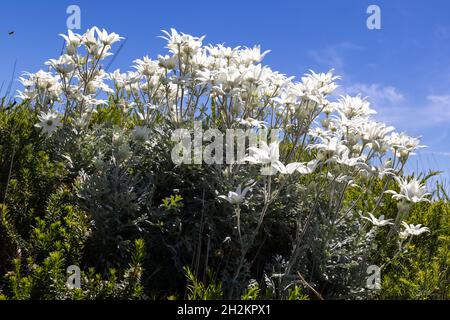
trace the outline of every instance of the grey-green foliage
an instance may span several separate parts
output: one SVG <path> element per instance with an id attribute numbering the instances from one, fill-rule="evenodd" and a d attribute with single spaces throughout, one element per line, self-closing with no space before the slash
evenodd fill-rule
<path id="1" fill-rule="evenodd" d="M 285 189 L 285 198 L 281 200 L 273 213 L 282 212 L 290 234 L 290 252 L 284 255 L 284 263 L 278 263 L 279 267 L 275 273 L 283 276 L 273 283 L 278 288 L 286 288 L 299 279 L 299 274 L 324 298 L 345 298 L 368 297 L 373 293 L 366 290 L 367 268 L 370 264 L 370 258 L 376 250 L 372 245 L 376 230 L 365 233 L 365 228 L 361 224 L 360 213 L 355 209 L 350 210 L 346 207 L 336 210 L 330 209 L 330 202 L 328 198 L 317 198 L 317 189 L 326 182 L 321 180 L 317 174 L 306 180 L 294 183 Z M 284 295 L 287 293 L 278 290 L 277 295 Z"/>
<path id="2" fill-rule="evenodd" d="M 90 167 L 80 173 L 80 177 L 76 185 L 77 194 L 80 200 L 80 205 L 92 218 L 94 222 L 95 245 L 103 249 L 99 262 L 119 260 L 124 258 L 131 240 L 137 238 L 143 231 L 145 225 L 150 223 L 149 216 L 152 212 L 153 180 L 153 175 L 151 171 L 141 170 L 142 154 L 145 143 L 131 141 L 129 133 L 125 133 L 114 127 L 98 127 L 92 135 L 101 138 L 88 147 L 97 149 L 97 154 L 93 159 Z"/>

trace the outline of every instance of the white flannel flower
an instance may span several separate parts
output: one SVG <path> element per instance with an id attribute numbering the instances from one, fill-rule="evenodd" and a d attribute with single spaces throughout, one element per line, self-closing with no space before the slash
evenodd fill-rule
<path id="1" fill-rule="evenodd" d="M 77 49 L 81 44 L 83 37 L 83 36 L 74 33 L 70 30 L 68 30 L 68 34 L 67 35 L 63 34 L 60 34 L 61 37 L 63 37 L 66 43 L 66 48 L 67 54 L 71 55 L 72 56 L 76 54 L 77 50 Z"/>
<path id="2" fill-rule="evenodd" d="M 370 167 L 371 174 L 372 173 L 378 175 L 379 177 L 383 179 L 385 177 L 395 177 L 396 173 L 394 169 L 392 167 L 392 160 L 389 159 L 386 161 L 381 165 L 377 167 L 373 166 Z"/>
<path id="3" fill-rule="evenodd" d="M 279 161 L 279 141 L 272 142 L 269 146 L 265 141 L 260 141 L 260 147 L 250 147 L 251 155 L 242 160 L 254 164 L 262 164 L 261 173 L 263 175 L 273 175 L 280 171 L 286 171 L 283 169 L 287 168 Z M 289 171 L 294 170 L 294 172 L 297 165 L 289 166 Z"/>
<path id="4" fill-rule="evenodd" d="M 266 123 L 263 121 L 250 118 L 245 119 L 237 118 L 235 122 L 245 127 L 250 128 L 266 129 L 267 127 Z"/>
<path id="5" fill-rule="evenodd" d="M 48 111 L 47 113 L 43 112 L 40 112 L 40 114 L 38 118 L 40 122 L 36 124 L 35 123 L 35 127 L 42 129 L 42 131 L 46 134 L 50 135 L 56 131 L 62 124 L 60 120 L 60 115 L 57 113 L 53 111 Z"/>
<path id="6" fill-rule="evenodd" d="M 235 191 L 229 191 L 228 195 L 227 196 L 223 195 L 219 195 L 219 198 L 223 199 L 227 201 L 231 204 L 234 205 L 242 203 L 244 200 L 246 195 L 250 189 L 252 187 L 245 187 L 242 191 L 242 187 L 240 184 Z"/>
<path id="7" fill-rule="evenodd" d="M 81 42 L 88 48 L 99 45 L 95 36 L 96 32 L 99 29 L 96 27 L 92 27 L 94 28 L 88 29 L 82 36 Z"/>
<path id="8" fill-rule="evenodd" d="M 149 77 L 155 75 L 153 74 L 157 74 L 160 69 L 159 62 L 160 61 L 150 59 L 147 55 L 141 59 L 137 59 L 133 61 L 135 65 L 133 66 L 137 71 L 137 72 L 143 76 L 147 76 Z"/>
<path id="9" fill-rule="evenodd" d="M 163 56 L 162 55 L 158 55 L 158 58 L 159 66 L 166 69 L 171 70 L 175 68 L 178 64 L 178 62 L 175 56 L 171 56 L 167 55 Z"/>
<path id="10" fill-rule="evenodd" d="M 392 194 L 394 199 L 399 200 L 405 200 L 409 202 L 415 203 L 424 202 L 431 202 L 426 197 L 432 194 L 427 192 L 427 188 L 424 184 L 419 182 L 416 178 L 406 179 L 408 178 L 401 178 L 397 177 L 396 180 L 400 188 L 400 192 L 398 192 L 391 190 L 386 191 L 386 193 Z"/>
<path id="11" fill-rule="evenodd" d="M 124 38 L 113 32 L 113 33 L 108 34 L 108 32 L 104 29 L 103 28 L 101 32 L 97 27 L 96 30 L 98 37 L 99 41 L 105 46 L 110 46 L 116 42 L 117 42 L 124 39 Z"/>
<path id="12" fill-rule="evenodd" d="M 127 75 L 125 72 L 124 74 L 120 72 L 120 69 L 118 69 L 108 75 L 108 79 L 114 81 L 114 84 L 120 89 L 125 87 L 127 79 Z"/>
<path id="13" fill-rule="evenodd" d="M 380 227 L 388 225 L 393 225 L 392 220 L 393 219 L 384 219 L 384 215 L 382 215 L 378 218 L 376 218 L 373 214 L 369 213 L 369 217 L 361 217 L 366 220 L 367 220 L 373 224 L 375 226 Z"/>
<path id="14" fill-rule="evenodd" d="M 318 137 L 324 142 L 309 147 L 313 149 L 317 149 L 317 158 L 322 161 L 331 162 L 338 161 L 339 155 L 343 155 L 348 149 L 345 145 L 342 144 L 342 140 L 338 137 Z M 344 161 L 345 157 L 344 154 Z"/>
<path id="15" fill-rule="evenodd" d="M 362 133 L 362 138 L 364 143 L 369 144 L 374 151 L 382 152 L 386 152 L 388 149 L 388 145 L 389 141 L 386 137 L 388 133 L 392 132 L 395 128 L 391 126 L 387 126 L 383 123 L 371 121 L 367 121 L 361 125 L 360 129 Z"/>
<path id="16" fill-rule="evenodd" d="M 277 161 L 272 164 L 272 167 L 278 172 L 285 175 L 290 175 L 294 173 L 295 172 L 297 172 L 303 175 L 309 174 L 315 171 L 316 168 L 318 163 L 318 160 L 314 160 L 304 164 L 306 163 L 300 163 L 296 162 L 285 165 L 281 162 Z"/>
<path id="17" fill-rule="evenodd" d="M 239 58 L 239 62 L 245 65 L 247 65 L 253 63 L 257 63 L 261 62 L 266 55 L 271 51 L 267 50 L 262 53 L 261 54 L 261 50 L 260 46 L 255 46 L 252 48 L 244 48 L 244 49 L 240 51 Z"/>
<path id="18" fill-rule="evenodd" d="M 421 223 L 417 225 L 411 224 L 408 225 L 407 223 L 403 221 L 402 224 L 403 225 L 405 229 L 400 232 L 400 237 L 403 239 L 405 239 L 409 237 L 410 236 L 418 236 L 424 233 L 430 233 L 430 229 L 427 227 L 422 227 Z"/>
<path id="19" fill-rule="evenodd" d="M 341 164 L 346 166 L 353 167 L 360 165 L 361 165 L 365 168 L 366 166 L 364 162 L 364 158 L 363 156 L 359 157 L 350 157 L 350 150 L 346 147 L 344 145 L 336 155 L 335 159 L 337 163 Z"/>
<path id="20" fill-rule="evenodd" d="M 338 103 L 335 106 L 339 112 L 346 116 L 346 118 L 350 119 L 358 117 L 366 118 L 373 114 L 377 112 L 370 108 L 370 103 L 365 99 L 363 99 L 359 96 L 353 97 L 346 95 L 347 96 L 342 96 Z"/>
<path id="21" fill-rule="evenodd" d="M 243 159 L 243 161 L 247 161 L 254 164 L 268 164 L 273 163 L 279 160 L 279 142 L 272 142 L 269 146 L 264 140 L 259 142 L 260 147 L 250 147 L 251 155 Z"/>
<path id="22" fill-rule="evenodd" d="M 420 145 L 420 138 L 414 138 L 409 136 L 404 133 L 393 132 L 389 138 L 389 143 L 394 151 L 395 153 L 399 155 L 401 159 L 406 159 L 410 155 L 414 155 L 414 151 L 420 148 L 424 148 L 426 146 Z"/>
<path id="23" fill-rule="evenodd" d="M 331 70 L 327 73 L 321 73 L 317 74 L 311 70 L 311 73 L 306 75 L 301 78 L 302 82 L 297 85 L 301 92 L 301 95 L 315 102 L 319 105 L 327 105 L 328 101 L 324 98 L 333 92 L 338 86 L 333 82 L 339 78 L 332 75 L 333 70 Z"/>
<path id="24" fill-rule="evenodd" d="M 170 33 L 164 30 L 161 31 L 166 35 L 166 37 L 160 36 L 167 41 L 167 47 L 172 53 L 177 55 L 180 54 L 186 54 L 192 56 L 197 53 L 197 52 L 202 46 L 202 42 L 205 36 L 200 37 L 196 37 L 186 34 L 182 33 L 178 33 L 175 29 L 171 28 L 171 32 Z"/>
<path id="25" fill-rule="evenodd" d="M 76 67 L 76 66 L 72 58 L 68 55 L 63 55 L 57 59 L 51 59 L 45 63 L 45 64 L 50 66 L 58 72 L 64 75 L 66 75 L 74 71 Z"/>

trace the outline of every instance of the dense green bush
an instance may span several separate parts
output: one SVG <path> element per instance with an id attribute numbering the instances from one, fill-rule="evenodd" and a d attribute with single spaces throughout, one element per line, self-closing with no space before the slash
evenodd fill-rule
<path id="1" fill-rule="evenodd" d="M 78 143 L 64 145 L 57 141 L 48 141 L 39 136 L 33 126 L 35 115 L 27 106 L 22 105 L 9 110 L 1 109 L 1 196 L 7 195 L 1 207 L 1 286 L 4 298 L 28 299 L 167 298 L 173 297 L 199 299 L 226 297 L 227 288 L 234 287 L 231 277 L 238 260 L 236 249 L 237 243 L 223 241 L 234 229 L 228 213 L 229 205 L 217 203 L 215 194 L 209 190 L 229 190 L 219 177 L 222 173 L 205 166 L 175 167 L 167 156 L 168 138 L 162 129 L 152 133 L 152 142 L 143 144 L 130 139 L 131 130 L 120 134 L 113 120 L 114 108 L 105 109 L 78 139 L 69 127 L 65 134 Z M 271 209 L 263 226 L 264 231 L 249 252 L 249 257 L 256 257 L 252 265 L 245 265 L 239 291 L 242 299 L 278 298 L 289 299 L 304 299 L 307 292 L 311 298 L 318 298 L 302 281 L 284 292 L 276 278 L 266 278 L 270 270 L 280 273 L 293 267 L 318 288 L 322 296 L 327 298 L 352 297 L 352 282 L 364 281 L 366 275 L 360 262 L 335 265 L 329 262 L 341 256 L 358 257 L 365 252 L 365 243 L 330 250 L 331 245 L 349 238 L 354 221 L 342 221 L 328 239 L 319 240 L 329 218 L 320 214 L 310 218 L 309 226 L 297 251 L 305 250 L 306 254 L 297 255 L 296 262 L 286 262 L 298 239 L 294 238 L 298 224 L 305 224 L 308 218 L 305 203 L 314 204 L 314 194 L 302 186 L 315 187 L 318 176 L 308 176 L 300 183 L 285 188 L 287 198 L 281 198 Z M 433 230 L 430 235 L 415 239 L 399 254 L 395 255 L 397 243 L 388 245 L 385 233 L 374 235 L 379 254 L 365 259 L 379 265 L 386 265 L 382 272 L 382 290 L 369 296 L 373 298 L 404 299 L 449 299 L 449 206 L 446 201 L 416 204 L 409 215 L 412 223 L 423 223 Z M 66 267 L 79 264 L 83 272 L 83 289 L 68 289 Z M 395 218 L 397 203 L 386 197 L 380 210 L 387 218 Z M 247 233 L 256 223 L 251 215 L 243 217 L 242 230 Z M 369 197 L 359 199 L 356 209 L 363 210 L 368 204 Z M 359 196 L 355 189 L 345 201 L 350 202 Z M 64 157 L 60 157 L 58 148 L 64 148 Z M 81 167 L 85 170 L 80 177 L 76 173 Z M 252 278 L 260 279 L 256 282 L 247 282 Z"/>
<path id="2" fill-rule="evenodd" d="M 430 235 L 413 241 L 406 247 L 406 251 L 401 255 L 391 259 L 383 260 L 387 264 L 383 281 L 380 297 L 386 299 L 450 299 L 450 205 L 446 202 L 441 201 L 431 204 L 422 204 L 415 207 L 411 213 L 411 221 L 416 222 L 420 221 L 427 224 L 432 231 Z"/>

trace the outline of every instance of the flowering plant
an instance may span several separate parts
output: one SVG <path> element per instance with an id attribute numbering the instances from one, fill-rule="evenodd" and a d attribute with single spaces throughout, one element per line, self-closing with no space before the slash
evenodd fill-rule
<path id="1" fill-rule="evenodd" d="M 339 78 L 330 71 L 326 73 L 311 72 L 297 80 L 264 66 L 261 61 L 269 53 L 258 46 L 229 48 L 223 45 L 203 45 L 204 37 L 191 36 L 172 29 L 163 33 L 168 52 L 153 59 L 146 57 L 134 61 L 133 70 L 123 73 L 119 70 L 108 72 L 102 63 L 111 54 L 113 44 L 124 38 L 94 27 L 82 35 L 71 32 L 62 36 L 66 43 L 64 55 L 46 62 L 51 70 L 26 73 L 20 80 L 25 88 L 18 95 L 38 116 L 35 128 L 45 140 L 46 150 L 66 166 L 69 184 L 76 190 L 76 204 L 93 222 L 93 250 L 100 250 L 101 265 L 115 265 L 127 258 L 129 241 L 142 237 L 155 244 L 155 249 L 161 256 L 172 255 L 170 268 L 180 272 L 188 262 L 198 276 L 213 267 L 223 283 L 226 297 L 239 297 L 253 278 L 259 277 L 258 284 L 275 297 L 289 296 L 289 288 L 309 278 L 303 290 L 330 297 L 370 296 L 362 270 L 377 261 L 373 241 L 382 236 L 398 247 L 390 256 L 394 258 L 405 251 L 412 238 L 434 230 L 408 224 L 409 214 L 415 204 L 431 202 L 431 196 L 420 179 L 404 176 L 405 166 L 415 150 L 422 147 L 419 139 L 395 132 L 394 128 L 373 119 L 375 112 L 366 98 L 346 95 L 336 99 L 334 94 Z M 225 164 L 186 165 L 169 161 L 175 140 L 169 134 L 182 127 L 190 134 L 198 122 L 218 132 L 233 129 L 256 133 L 256 145 L 249 145 L 242 160 Z M 396 209 L 385 219 L 384 211 L 392 201 L 399 201 Z M 152 261 L 146 267 L 159 271 L 158 261 Z M 262 139 L 262 131 L 273 133 L 270 141 Z M 200 146 L 200 152 L 223 152 Z M 270 251 L 267 246 L 280 246 L 280 251 Z M 320 293 L 312 287 L 322 287 Z"/>

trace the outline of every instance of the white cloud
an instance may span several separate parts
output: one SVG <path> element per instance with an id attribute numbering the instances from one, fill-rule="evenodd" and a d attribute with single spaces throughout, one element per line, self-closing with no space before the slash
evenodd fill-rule
<path id="1" fill-rule="evenodd" d="M 450 157 L 450 152 L 433 151 L 423 151 L 423 150 L 419 152 L 424 153 L 434 155 L 446 157 Z"/>
<path id="2" fill-rule="evenodd" d="M 345 88 L 350 95 L 359 94 L 363 96 L 368 97 L 370 101 L 375 104 L 382 104 L 384 103 L 393 104 L 401 102 L 405 99 L 404 94 L 402 93 L 396 88 L 392 86 L 385 86 L 378 84 L 371 84 L 357 83 Z"/>
<path id="3" fill-rule="evenodd" d="M 424 116 L 428 117 L 430 124 L 450 124 L 450 95 L 431 95 L 427 97 L 428 103 L 423 109 L 420 113 Z"/>
<path id="4" fill-rule="evenodd" d="M 334 98 L 344 94 L 355 95 L 361 95 L 368 98 L 372 106 L 377 112 L 376 119 L 405 130 L 421 128 L 430 128 L 434 126 L 446 126 L 450 124 L 450 94 L 438 95 L 431 95 L 424 97 L 422 101 L 413 100 L 400 90 L 392 85 L 387 84 L 358 82 L 354 75 L 348 74 L 345 69 L 347 60 L 345 57 L 350 51 L 365 49 L 358 45 L 350 42 L 344 42 L 332 45 L 319 50 L 310 50 L 309 55 L 318 63 L 330 68 L 335 68 L 338 75 L 342 76 L 344 80 L 340 87 L 333 94 Z"/>
<path id="5" fill-rule="evenodd" d="M 319 50 L 312 50 L 308 51 L 309 56 L 313 58 L 317 63 L 324 65 L 329 68 L 333 68 L 337 70 L 342 76 L 344 73 L 344 67 L 345 61 L 343 57 L 345 52 L 351 50 L 362 50 L 363 48 L 353 43 L 349 42 L 343 42 L 341 43 L 335 44 Z"/>
<path id="6" fill-rule="evenodd" d="M 438 126 L 445 126 L 450 124 L 450 95 L 437 95 L 427 96 L 423 103 L 417 102 L 406 101 L 406 99 L 395 101 L 395 95 L 393 95 L 391 100 L 392 104 L 380 105 L 374 104 L 375 109 L 378 111 L 383 121 L 393 121 L 394 123 L 398 123 L 405 127 L 419 128 Z"/>
<path id="7" fill-rule="evenodd" d="M 430 95 L 426 97 L 428 98 L 427 99 L 433 103 L 437 104 L 450 105 L 450 95 L 442 95 L 444 96 L 436 95 Z"/>

